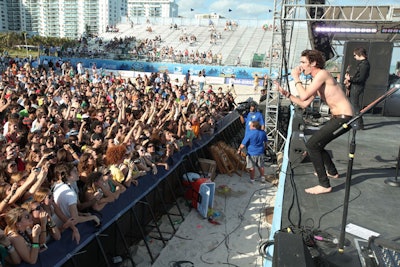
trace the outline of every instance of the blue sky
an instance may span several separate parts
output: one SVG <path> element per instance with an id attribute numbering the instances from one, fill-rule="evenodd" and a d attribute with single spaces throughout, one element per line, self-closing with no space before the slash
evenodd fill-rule
<path id="1" fill-rule="evenodd" d="M 274 0 L 254 0 L 250 1 L 236 0 L 176 0 L 176 2 L 179 6 L 179 15 L 185 17 L 192 18 L 195 14 L 204 13 L 216 13 L 228 18 L 233 19 L 271 19 L 272 17 L 268 11 L 273 9 Z M 400 0 L 361 0 L 357 1 L 357 5 L 363 6 L 370 5 L 382 5 L 395 4 L 400 5 Z M 326 2 L 332 5 L 349 5 L 350 0 L 326 0 Z M 190 10 L 194 8 L 194 12 Z M 231 12 L 227 11 L 231 8 Z"/>
<path id="2" fill-rule="evenodd" d="M 254 0 L 250 1 L 236 0 L 176 0 L 176 2 L 179 6 L 179 15 L 188 18 L 194 18 L 194 14 L 217 13 L 229 19 L 249 19 L 268 20 L 272 19 L 272 14 L 268 11 L 273 9 L 274 0 Z M 396 5 L 400 6 L 400 0 L 360 0 L 356 1 L 356 5 L 362 6 L 381 5 Z M 349 5 L 350 0 L 326 0 L 326 4 L 337 5 Z M 393 51 L 392 64 L 394 67 L 396 63 L 400 58 L 400 49 L 396 48 Z M 231 8 L 231 12 L 227 11 Z M 192 12 L 191 9 L 195 9 Z M 304 0 L 301 2 L 304 3 Z"/>

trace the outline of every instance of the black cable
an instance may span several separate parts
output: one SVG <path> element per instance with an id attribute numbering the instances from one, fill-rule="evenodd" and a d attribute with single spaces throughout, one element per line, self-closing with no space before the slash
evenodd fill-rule
<path id="1" fill-rule="evenodd" d="M 231 231 L 227 233 L 226 234 L 224 238 L 214 247 L 210 249 L 201 255 L 200 259 L 203 263 L 211 265 L 213 265 L 216 263 L 206 261 L 203 257 L 207 254 L 217 249 L 220 245 L 224 243 L 228 250 L 229 251 L 229 246 L 227 242 L 227 240 L 229 240 L 230 235 L 237 231 L 241 225 L 244 219 L 244 216 L 246 213 L 253 197 L 256 193 L 262 190 L 264 190 L 264 188 L 260 188 L 262 189 L 255 190 L 250 197 L 245 207 L 244 208 L 244 212 L 240 214 L 238 214 L 238 218 L 240 219 L 239 224 Z M 230 266 L 239 267 L 241 266 L 239 266 L 228 262 L 220 263 L 222 264 Z M 226 195 L 225 198 L 225 207 L 224 207 L 226 210 Z M 228 260 L 229 258 L 229 253 L 228 254 Z"/>
<path id="2" fill-rule="evenodd" d="M 194 263 L 190 261 L 183 260 L 181 261 L 173 261 L 169 262 L 169 266 L 172 267 L 194 267 Z M 191 265 L 188 265 L 189 264 Z"/>
<path id="3" fill-rule="evenodd" d="M 274 241 L 272 240 L 268 240 L 261 243 L 261 245 L 259 247 L 259 254 L 264 258 L 272 262 L 273 258 L 272 256 L 267 253 L 267 249 L 272 245 L 274 245 Z"/>
<path id="4" fill-rule="evenodd" d="M 293 191 L 291 203 L 288 210 L 288 221 L 292 224 L 290 225 L 294 225 L 298 227 L 301 225 L 301 215 L 302 213 L 300 207 L 297 189 L 296 184 L 294 179 L 294 175 L 293 170 L 291 167 L 291 163 L 289 163 L 290 168 L 290 172 L 289 177 L 290 183 L 292 187 L 292 191 Z M 292 219 L 291 218 L 291 213 L 293 208 L 296 203 L 297 211 L 299 216 L 298 219 L 297 224 L 293 223 Z"/>
<path id="5" fill-rule="evenodd" d="M 155 229 L 154 229 L 150 231 L 148 235 L 150 237 L 153 239 L 158 240 L 162 240 L 169 241 L 173 238 L 175 237 L 183 240 L 193 240 L 193 239 L 180 236 L 175 234 L 173 235 L 169 238 L 163 238 L 151 236 L 149 235 L 152 233 L 158 234 L 159 232 Z M 171 234 L 169 235 L 173 234 L 170 232 L 160 231 L 161 234 Z"/>
<path id="6" fill-rule="evenodd" d="M 293 170 L 300 166 L 301 161 L 298 160 L 302 160 L 304 157 L 302 155 L 297 157 L 292 161 L 290 161 L 290 166 L 292 170 Z M 294 163 L 297 163 L 297 165 L 294 165 Z M 304 151 L 303 153 L 305 153 Z M 300 162 L 297 162 L 298 161 Z"/>
<path id="7" fill-rule="evenodd" d="M 318 222 L 317 229 L 319 229 L 321 224 L 321 222 L 324 216 L 325 216 L 331 213 L 340 208 L 344 205 L 344 203 L 328 211 L 321 215 Z M 362 193 L 361 194 L 361 189 L 360 191 L 357 187 L 353 188 L 358 190 L 358 194 L 353 198 L 349 200 L 349 204 L 350 203 L 360 197 Z"/>

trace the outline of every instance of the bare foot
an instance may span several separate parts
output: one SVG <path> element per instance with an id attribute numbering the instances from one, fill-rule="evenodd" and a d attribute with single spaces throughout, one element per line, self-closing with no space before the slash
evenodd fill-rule
<path id="1" fill-rule="evenodd" d="M 333 175 L 332 175 L 327 172 L 326 173 L 328 178 L 338 179 L 340 176 L 339 174 Z M 313 173 L 315 174 L 313 175 L 318 176 L 316 172 Z"/>
<path id="2" fill-rule="evenodd" d="M 337 179 L 341 176 L 339 174 L 333 175 L 332 175 L 327 172 L 328 179 L 329 178 Z"/>
<path id="3" fill-rule="evenodd" d="M 305 189 L 305 192 L 311 194 L 322 194 L 331 192 L 332 188 L 333 187 L 330 187 L 326 188 L 319 185 L 309 188 Z"/>

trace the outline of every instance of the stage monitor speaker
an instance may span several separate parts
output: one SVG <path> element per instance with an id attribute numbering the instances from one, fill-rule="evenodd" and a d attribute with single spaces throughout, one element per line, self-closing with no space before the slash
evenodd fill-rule
<path id="1" fill-rule="evenodd" d="M 305 144 L 305 137 L 303 132 L 299 131 L 293 131 L 291 137 L 289 148 L 289 160 L 291 165 L 301 163 L 305 160 L 307 156 L 307 152 Z"/>
<path id="2" fill-rule="evenodd" d="M 307 246 L 305 245 L 301 235 L 293 234 L 291 233 L 279 232 L 274 235 L 274 244 L 273 263 L 272 267 L 291 267 L 295 266 L 310 267 L 314 267 L 316 266 L 309 250 Z"/>
<path id="3" fill-rule="evenodd" d="M 368 58 L 370 65 L 370 74 L 365 86 L 362 107 L 364 107 L 382 95 L 387 91 L 389 84 L 389 76 L 391 60 L 393 48 L 393 43 L 387 42 L 350 41 L 345 43 L 344 48 L 344 58 L 342 62 L 341 81 L 343 84 L 345 73 L 348 69 L 351 75 L 356 71 L 357 63 L 353 55 L 353 50 L 358 47 L 362 47 L 366 49 Z M 377 111 L 381 111 L 384 104 L 383 102 L 372 110 L 373 114 Z"/>
<path id="4" fill-rule="evenodd" d="M 292 123 L 292 133 L 289 146 L 289 160 L 292 165 L 296 163 L 302 163 L 306 156 L 305 138 L 304 133 L 305 127 L 305 123 L 303 117 L 304 111 L 300 108 L 296 108 L 293 114 Z"/>

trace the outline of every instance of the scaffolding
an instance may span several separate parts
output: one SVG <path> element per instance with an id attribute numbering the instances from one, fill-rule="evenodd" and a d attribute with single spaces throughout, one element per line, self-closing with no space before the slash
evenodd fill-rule
<path id="1" fill-rule="evenodd" d="M 282 87 L 286 88 L 288 85 L 288 67 L 295 59 L 291 59 L 290 55 L 294 50 L 293 40 L 294 24 L 297 22 L 316 22 L 328 25 L 334 27 L 376 27 L 377 31 L 375 35 L 338 33 L 329 33 L 330 44 L 332 47 L 343 46 L 344 42 L 354 40 L 383 41 L 392 42 L 395 47 L 400 47 L 400 30 L 400 5 L 370 6 L 335 6 L 322 4 L 326 1 L 313 1 L 314 5 L 309 3 L 312 1 L 306 0 L 306 4 L 299 4 L 299 0 L 274 0 L 272 35 L 272 40 L 271 47 L 267 48 L 268 51 L 265 63 L 265 67 L 269 70 L 271 80 L 279 80 Z M 282 151 L 285 145 L 286 139 L 279 117 L 282 101 L 284 101 L 280 96 L 277 90 L 272 87 L 268 91 L 266 102 L 265 115 L 265 128 L 269 141 L 269 146 L 275 153 Z M 399 30 L 392 33 L 382 32 L 382 28 L 395 29 Z M 288 62 L 290 58 L 292 62 Z M 320 4 L 314 2 L 321 2 Z"/>
<path id="2" fill-rule="evenodd" d="M 297 0 L 293 0 L 279 1 L 275 0 L 274 3 L 273 22 L 272 27 L 272 42 L 267 56 L 266 66 L 269 70 L 270 77 L 272 80 L 276 80 L 288 73 L 287 67 L 288 65 L 287 59 L 290 59 L 290 45 L 292 38 L 294 20 L 282 20 L 282 16 L 295 16 Z M 272 88 L 269 88 L 266 101 L 265 118 L 265 127 L 269 142 L 269 147 L 275 152 L 282 151 L 286 141 L 286 137 L 280 129 L 281 125 L 279 119 L 280 108 L 282 99 L 281 98 L 278 91 L 274 89 L 272 84 Z M 289 9 L 284 9 L 284 4 L 289 4 L 293 7 Z"/>

